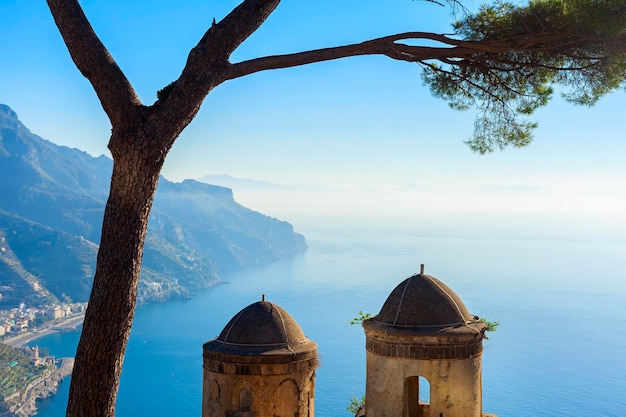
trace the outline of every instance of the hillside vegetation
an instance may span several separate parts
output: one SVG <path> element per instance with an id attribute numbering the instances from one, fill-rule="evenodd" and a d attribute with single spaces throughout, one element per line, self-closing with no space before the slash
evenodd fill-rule
<path id="1" fill-rule="evenodd" d="M 0 343 L 0 401 L 4 401 L 5 399 L 18 392 L 23 392 L 27 386 L 38 378 L 50 372 L 54 365 L 35 365 L 31 358 L 18 349 L 4 344 Z"/>
<path id="2" fill-rule="evenodd" d="M 56 145 L 30 132 L 8 106 L 0 104 L 0 308 L 16 307 L 23 299 L 36 306 L 53 303 L 57 300 L 87 302 L 93 276 L 105 202 L 107 197 L 113 161 L 104 156 L 95 158 L 82 151 Z M 138 295 L 140 302 L 184 297 L 220 282 L 219 273 L 274 261 L 306 248 L 305 238 L 294 231 L 290 224 L 246 208 L 236 202 L 230 189 L 189 180 L 177 184 L 161 177 L 150 218 Z"/>

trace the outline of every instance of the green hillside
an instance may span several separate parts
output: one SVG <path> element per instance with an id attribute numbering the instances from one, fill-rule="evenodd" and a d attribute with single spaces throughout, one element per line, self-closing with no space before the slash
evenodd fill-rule
<path id="1" fill-rule="evenodd" d="M 56 300 L 82 302 L 87 301 L 94 272 L 104 209 L 110 183 L 112 160 L 104 156 L 95 158 L 85 152 L 57 145 L 30 132 L 7 105 L 0 104 L 0 240 L 0 308 L 16 307 L 22 300 L 33 306 L 49 304 Z M 259 213 L 236 203 L 231 189 L 188 180 L 176 184 L 161 177 L 150 217 L 138 292 L 140 302 L 185 297 L 219 283 L 219 273 L 274 261 L 306 249 L 305 239 L 288 223 Z"/>
<path id="2" fill-rule="evenodd" d="M 4 401 L 8 397 L 17 392 L 24 391 L 27 385 L 50 371 L 53 365 L 48 366 L 44 365 L 35 365 L 31 358 L 18 349 L 4 344 L 0 343 L 0 401 Z"/>

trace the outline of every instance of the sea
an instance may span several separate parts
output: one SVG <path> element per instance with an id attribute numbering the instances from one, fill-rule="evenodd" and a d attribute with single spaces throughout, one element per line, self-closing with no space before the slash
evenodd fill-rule
<path id="1" fill-rule="evenodd" d="M 592 233 L 534 233 L 522 230 L 518 233 L 456 232 L 453 226 L 438 234 L 438 227 L 390 227 L 365 223 L 362 227 L 314 226 L 305 229 L 309 250 L 276 262 L 222 275 L 224 284 L 208 289 L 189 300 L 139 306 L 126 354 L 117 405 L 116 416 L 188 417 L 201 415 L 202 369 L 202 343 L 216 337 L 232 316 L 251 303 L 265 299 L 283 307 L 296 319 L 309 338 L 317 342 L 321 361 L 316 380 L 315 407 L 316 417 L 350 417 L 346 409 L 352 396 L 360 398 L 365 392 L 365 340 L 362 326 L 349 324 L 360 312 L 376 314 L 393 288 L 425 264 L 425 272 L 443 281 L 461 297 L 471 313 L 501 324 L 484 342 L 483 365 L 483 410 L 504 417 L 626 417 L 626 240 L 618 234 L 609 239 Z M 58 357 L 73 356 L 79 332 L 56 333 L 31 342 L 47 348 Z M 38 402 L 40 417 L 64 416 L 70 380 L 64 380 L 57 395 Z"/>

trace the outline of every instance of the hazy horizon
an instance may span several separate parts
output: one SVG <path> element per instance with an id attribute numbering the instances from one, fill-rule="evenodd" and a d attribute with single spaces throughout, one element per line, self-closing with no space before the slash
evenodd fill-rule
<path id="1" fill-rule="evenodd" d="M 475 111 L 452 111 L 445 101 L 434 98 L 422 82 L 419 66 L 378 57 L 357 57 L 294 68 L 268 71 L 224 83 L 210 93 L 194 121 L 183 131 L 166 160 L 162 175 L 174 181 L 227 171 L 232 176 L 288 184 L 317 184 L 325 187 L 389 189 L 411 183 L 438 189 L 456 190 L 484 185 L 534 187 L 556 192 L 551 205 L 568 204 L 576 211 L 587 210 L 603 213 L 613 207 L 623 207 L 626 196 L 626 142 L 623 138 L 624 91 L 616 91 L 590 108 L 568 104 L 555 93 L 555 98 L 531 118 L 539 124 L 533 143 L 522 149 L 509 148 L 482 156 L 471 152 L 464 142 L 472 133 Z M 109 154 L 107 147 L 111 127 L 94 91 L 74 65 L 44 2 L 0 1 L 0 14 L 12 17 L 1 26 L 0 65 L 0 101 L 8 104 L 34 133 L 61 145 L 79 148 L 93 155 Z M 156 100 L 156 92 L 178 76 L 189 52 L 216 17 L 218 21 L 239 2 L 189 0 L 183 3 L 109 0 L 81 4 L 93 27 L 147 106 Z M 267 55 L 360 42 L 373 37 L 418 30 L 449 33 L 454 19 L 447 8 L 428 2 L 335 1 L 302 0 L 282 3 L 258 31 L 234 53 L 233 62 Z M 469 204 L 482 209 L 480 201 Z"/>
<path id="2" fill-rule="evenodd" d="M 587 195 L 578 195 L 574 192 L 556 191 L 540 187 L 488 184 L 466 187 L 450 185 L 446 188 L 420 186 L 386 189 L 349 189 L 308 184 L 281 184 L 257 181 L 253 179 L 239 179 L 228 176 L 204 176 L 196 180 L 232 188 L 235 200 L 249 208 L 292 223 L 296 231 L 314 234 L 316 229 L 336 228 L 340 230 L 361 229 L 395 232 L 403 230 L 409 233 L 443 236 L 473 236 L 479 238 L 489 238 L 573 240 L 601 240 L 626 242 L 626 215 L 620 209 L 625 206 L 622 197 L 615 195 L 613 202 L 608 196 L 601 196 L 590 202 Z"/>

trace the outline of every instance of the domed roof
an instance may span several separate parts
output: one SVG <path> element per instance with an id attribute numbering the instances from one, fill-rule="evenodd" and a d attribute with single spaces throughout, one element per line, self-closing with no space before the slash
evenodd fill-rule
<path id="1" fill-rule="evenodd" d="M 204 349 L 210 351 L 236 355 L 294 355 L 298 353 L 311 351 L 316 349 L 317 345 L 306 337 L 295 319 L 281 307 L 273 303 L 264 300 L 252 304 L 243 309 L 232 318 L 219 335 L 217 339 L 205 343 Z"/>
<path id="2" fill-rule="evenodd" d="M 465 324 L 475 320 L 457 294 L 442 282 L 431 276 L 420 273 L 407 278 L 392 291 L 374 321 L 388 325 L 400 327 L 444 327 Z"/>

